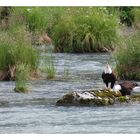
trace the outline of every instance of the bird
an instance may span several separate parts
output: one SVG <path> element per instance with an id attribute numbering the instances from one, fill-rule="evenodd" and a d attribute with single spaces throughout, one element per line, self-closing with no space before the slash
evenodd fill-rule
<path id="1" fill-rule="evenodd" d="M 108 89 L 109 88 L 114 89 L 113 88 L 114 86 L 116 81 L 117 81 L 116 75 L 114 74 L 109 64 L 106 64 L 106 65 L 102 74 L 102 77 L 103 81 Z M 109 83 L 111 83 L 110 87 L 109 87 Z"/>
<path id="2" fill-rule="evenodd" d="M 113 91 L 120 91 L 122 96 L 124 96 L 131 95 L 132 91 L 135 91 L 136 89 L 140 89 L 139 85 L 137 83 L 130 81 L 124 81 L 114 86 Z"/>

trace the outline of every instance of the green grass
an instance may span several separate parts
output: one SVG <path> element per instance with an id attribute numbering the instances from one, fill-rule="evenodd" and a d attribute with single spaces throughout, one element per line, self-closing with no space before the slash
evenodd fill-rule
<path id="1" fill-rule="evenodd" d="M 0 38 L 0 69 L 5 69 L 8 65 L 8 64 L 12 65 L 16 65 L 18 63 L 22 63 L 27 64 L 31 66 L 31 68 L 36 69 L 38 66 L 38 54 L 34 47 L 31 45 L 30 36 L 28 38 L 28 34 L 25 29 L 20 26 L 21 27 L 17 27 L 8 32 L 2 32 L 1 30 L 1 36 L 3 36 L 4 37 Z"/>
<path id="2" fill-rule="evenodd" d="M 120 19 L 121 23 L 127 25 L 128 26 L 132 26 L 134 22 L 135 18 L 134 17 L 134 11 L 133 13 L 134 7 L 126 6 L 121 6 L 123 7 L 119 7 L 120 15 Z"/>
<path id="3" fill-rule="evenodd" d="M 17 64 L 16 74 L 15 89 L 13 89 L 17 92 L 24 92 L 22 93 L 28 92 L 28 88 L 29 89 L 27 84 L 29 77 L 30 69 L 28 65 L 23 64 L 19 64 L 18 66 Z"/>
<path id="4" fill-rule="evenodd" d="M 9 29 L 5 31 L 6 30 L 0 30 L 0 70 L 7 72 L 9 71 L 9 66 L 16 66 L 20 64 L 24 64 L 30 66 L 30 67 L 32 70 L 36 70 L 38 69 L 39 59 L 39 55 L 37 51 L 31 44 L 30 34 L 29 34 L 24 25 L 19 25 L 21 26 L 13 26 L 9 27 Z"/>
<path id="5" fill-rule="evenodd" d="M 52 55 L 50 56 L 46 56 L 42 59 L 44 59 L 43 67 L 41 68 L 43 72 L 45 72 L 47 75 L 47 79 L 51 79 L 55 78 L 57 70 L 55 65 L 54 64 L 54 59 Z"/>
<path id="6" fill-rule="evenodd" d="M 69 77 L 70 73 L 68 68 L 64 67 L 64 78 L 66 81 Z"/>
<path id="7" fill-rule="evenodd" d="M 140 30 L 140 8 L 138 7 L 134 8 L 133 11 L 135 20 L 134 23 L 134 27 L 139 30 Z"/>
<path id="8" fill-rule="evenodd" d="M 100 7 L 14 7 L 13 9 L 14 13 L 24 20 L 25 23 L 27 28 L 31 33 L 33 38 L 33 43 L 35 43 L 35 38 L 40 34 L 43 32 L 47 32 L 50 37 L 52 38 L 57 52 L 96 52 L 100 51 L 104 48 L 113 49 L 114 47 L 118 41 L 118 35 L 117 31 L 118 27 L 118 18 L 119 18 L 116 11 L 118 11 L 112 8 Z"/>
<path id="9" fill-rule="evenodd" d="M 53 63 L 51 63 L 47 65 L 46 68 L 47 77 L 48 79 L 52 79 L 55 78 L 56 73 L 56 69 Z"/>
<path id="10" fill-rule="evenodd" d="M 112 14 L 109 14 L 107 9 L 106 8 L 86 7 L 78 7 L 76 8 L 67 8 L 65 12 L 65 15 L 63 14 L 60 19 L 54 27 L 52 37 L 53 37 L 56 48 L 57 51 L 64 52 L 93 52 L 100 51 L 101 48 L 105 47 L 109 49 L 112 49 L 115 45 L 117 43 L 118 37 L 117 31 L 118 27 L 117 16 Z"/>
<path id="11" fill-rule="evenodd" d="M 117 70 L 118 75 L 121 79 L 136 80 L 140 80 L 140 38 L 139 40 L 140 36 L 140 32 L 138 32 L 138 33 L 126 39 L 124 43 L 120 46 L 122 47 L 118 47 L 115 52 L 116 68 L 116 72 Z"/>

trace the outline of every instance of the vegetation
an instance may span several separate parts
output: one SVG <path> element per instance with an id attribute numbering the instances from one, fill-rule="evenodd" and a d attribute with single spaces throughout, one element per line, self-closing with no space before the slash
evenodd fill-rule
<path id="1" fill-rule="evenodd" d="M 139 41 L 140 36 L 140 32 L 137 32 L 139 33 L 132 35 L 134 36 L 131 36 L 125 40 L 125 41 L 121 46 L 117 48 L 115 52 L 116 64 L 116 70 L 118 74 L 118 76 L 122 79 L 127 80 L 125 79 L 134 80 L 139 80 L 140 78 L 140 46 L 139 48 L 140 44 L 140 39 Z"/>
<path id="2" fill-rule="evenodd" d="M 117 16 L 114 14 L 109 14 L 108 10 L 105 8 L 100 8 L 84 7 L 82 8 L 67 8 L 65 12 L 66 14 L 60 17 L 60 19 L 54 27 L 52 37 L 53 37 L 56 48 L 57 51 L 64 52 L 90 52 L 107 51 L 107 49 L 113 49 L 118 40 L 117 27 L 118 29 Z"/>
<path id="3" fill-rule="evenodd" d="M 64 67 L 64 78 L 66 81 L 69 77 L 69 75 L 70 73 L 68 68 Z"/>
<path id="4" fill-rule="evenodd" d="M 26 25 L 22 16 L 16 15 L 16 13 L 13 8 L 12 10 L 11 8 L 7 10 L 10 16 L 6 16 L 6 18 L 1 18 L 0 39 L 0 74 L 3 76 L 0 76 L 0 80 L 15 80 L 16 78 L 16 73 L 18 70 L 18 66 L 23 65 L 25 65 L 25 69 L 27 65 L 30 67 L 31 71 L 35 71 L 38 69 L 39 59 L 39 55 L 36 49 L 32 46 L 31 41 L 31 35 L 28 30 L 27 31 Z M 6 19 L 6 23 L 5 21 Z"/>
<path id="5" fill-rule="evenodd" d="M 53 79 L 55 77 L 56 73 L 56 71 L 57 71 L 55 66 L 54 63 L 54 59 L 52 55 L 50 56 L 45 56 L 44 60 L 45 62 L 44 63 L 44 67 L 43 65 L 42 71 L 46 73 L 47 75 L 48 80 L 49 79 Z"/>
<path id="6" fill-rule="evenodd" d="M 27 84 L 29 76 L 29 66 L 24 64 L 20 64 L 18 66 L 17 64 L 16 75 L 15 89 L 13 89 L 17 92 L 23 92 L 24 93 L 29 91 L 28 85 Z"/>
<path id="7" fill-rule="evenodd" d="M 134 27 L 138 30 L 140 30 L 140 8 L 137 7 L 133 9 L 134 17 L 135 21 L 134 19 Z"/>
<path id="8" fill-rule="evenodd" d="M 120 20 L 122 24 L 126 24 L 128 26 L 132 26 L 132 25 L 134 21 L 134 12 L 133 11 L 134 7 L 119 7 L 120 13 Z"/>
<path id="9" fill-rule="evenodd" d="M 30 69 L 36 70 L 38 67 L 38 56 L 39 58 L 37 51 L 33 47 L 31 44 L 30 37 L 28 33 L 25 29 L 24 26 L 20 26 L 18 27 L 14 27 L 10 28 L 7 32 L 3 31 L 0 31 L 1 32 L 0 37 L 0 70 L 9 72 L 9 66 L 17 66 L 17 64 L 25 64 L 30 66 L 32 68 Z M 11 78 L 10 76 L 9 78 Z"/>

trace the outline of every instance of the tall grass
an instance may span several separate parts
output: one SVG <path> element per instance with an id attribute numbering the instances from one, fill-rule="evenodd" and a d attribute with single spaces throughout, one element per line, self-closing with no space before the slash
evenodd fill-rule
<path id="1" fill-rule="evenodd" d="M 119 17 L 117 12 L 113 8 L 105 7 L 14 7 L 13 10 L 15 15 L 19 17 L 23 20 L 26 25 L 27 30 L 29 30 L 32 35 L 32 42 L 34 45 L 36 41 L 42 32 L 47 32 L 50 37 L 52 38 L 57 52 L 91 52 L 106 51 L 110 49 L 113 50 L 116 45 L 118 41 L 118 34 L 117 30 L 119 24 L 118 23 Z"/>
<path id="2" fill-rule="evenodd" d="M 6 69 L 8 65 L 15 65 L 21 63 L 23 63 L 31 66 L 32 69 L 37 69 L 38 65 L 38 57 L 39 57 L 37 52 L 33 47 L 31 44 L 30 37 L 26 31 L 24 27 L 21 26 L 14 28 L 8 30 L 10 31 L 6 32 L 0 31 L 1 32 L 0 43 L 0 69 Z"/>
<path id="3" fill-rule="evenodd" d="M 16 14 L 18 15 L 22 15 L 23 18 L 26 24 L 27 28 L 32 34 L 33 40 L 35 41 L 37 36 L 42 32 L 47 32 L 49 36 L 53 39 L 55 45 L 56 51 L 61 52 L 89 52 L 104 51 L 106 47 L 108 49 L 113 49 L 117 41 L 118 37 L 117 31 L 118 27 L 118 16 L 113 8 L 99 7 L 40 7 L 21 7 L 19 8 L 15 7 L 14 9 Z"/>
<path id="4" fill-rule="evenodd" d="M 62 15 L 60 19 L 54 27 L 52 37 L 53 37 L 56 48 L 57 51 L 66 52 L 94 52 L 99 51 L 103 48 L 113 49 L 118 38 L 117 30 L 118 26 L 117 16 L 114 14 L 109 14 L 108 10 L 105 8 L 85 7 L 81 8 L 77 7 L 78 8 L 67 8 L 65 12 L 65 15 Z"/>
<path id="5" fill-rule="evenodd" d="M 22 64 L 29 65 L 32 70 L 37 70 L 39 61 L 38 62 L 39 55 L 35 48 L 32 46 L 31 41 L 31 36 L 29 32 L 27 31 L 26 26 L 24 20 L 23 22 L 18 19 L 22 19 L 15 15 L 12 15 L 9 19 L 9 23 L 10 23 L 7 29 L 6 30 L 0 29 L 0 70 L 4 71 L 8 73 L 9 71 L 9 67 L 15 67 L 19 64 Z M 9 79 L 10 81 L 10 76 Z M 3 80 L 2 78 L 1 80 Z"/>
<path id="6" fill-rule="evenodd" d="M 133 9 L 134 16 L 135 20 L 134 23 L 134 27 L 139 30 L 140 30 L 140 7 L 137 7 Z"/>
<path id="7" fill-rule="evenodd" d="M 42 71 L 46 73 L 47 74 L 47 78 L 50 79 L 51 79 L 55 78 L 57 70 L 55 64 L 54 63 L 54 59 L 52 55 L 50 56 L 46 56 L 44 57 L 44 61 L 42 69 Z"/>
<path id="8" fill-rule="evenodd" d="M 139 48 L 140 44 L 140 32 L 138 32 L 138 33 L 132 36 L 125 40 L 125 41 L 120 48 L 119 46 L 115 52 L 116 66 L 116 70 L 118 74 L 118 76 L 122 79 L 136 80 L 140 80 L 140 46 Z"/>
<path id="9" fill-rule="evenodd" d="M 120 20 L 122 24 L 126 24 L 128 26 L 132 26 L 134 22 L 135 18 L 134 17 L 134 11 L 133 13 L 134 7 L 126 6 L 122 7 L 124 6 L 120 7 L 119 6 L 120 16 Z"/>
<path id="10" fill-rule="evenodd" d="M 21 64 L 17 65 L 16 73 L 16 76 L 15 89 L 13 89 L 17 92 L 24 92 L 22 93 L 28 92 L 29 87 L 28 86 L 29 72 L 30 74 L 29 70 L 30 72 L 29 66 L 24 64 Z"/>
<path id="11" fill-rule="evenodd" d="M 69 77 L 70 73 L 68 68 L 64 67 L 64 79 L 66 79 L 66 81 Z"/>

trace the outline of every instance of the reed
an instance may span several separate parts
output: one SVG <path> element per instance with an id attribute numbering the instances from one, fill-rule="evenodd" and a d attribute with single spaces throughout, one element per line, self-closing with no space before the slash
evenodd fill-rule
<path id="1" fill-rule="evenodd" d="M 140 8 L 139 7 L 135 7 L 133 10 L 134 16 L 134 20 L 135 18 L 134 23 L 134 27 L 137 29 L 135 30 L 140 30 Z"/>
<path id="2" fill-rule="evenodd" d="M 70 73 L 68 68 L 64 68 L 64 78 L 66 81 L 69 77 Z"/>
<path id="3" fill-rule="evenodd" d="M 36 70 L 38 69 L 39 59 L 39 55 L 37 51 L 31 44 L 31 37 L 29 33 L 24 25 L 20 25 L 16 26 L 10 26 L 6 31 L 4 30 L 0 30 L 0 70 L 1 70 L 8 73 L 9 71 L 9 66 L 15 67 L 18 64 L 22 64 L 29 65 L 32 70 Z M 5 78 L 1 79 L 0 80 L 4 80 Z M 9 81 L 10 79 L 12 77 L 9 77 Z"/>
<path id="4" fill-rule="evenodd" d="M 16 75 L 15 88 L 14 87 L 15 92 L 23 92 L 24 93 L 29 91 L 28 83 L 30 67 L 27 65 L 23 64 L 19 64 L 18 66 L 17 64 Z"/>
<path id="5" fill-rule="evenodd" d="M 55 65 L 54 62 L 54 58 L 51 54 L 51 56 L 46 56 L 42 59 L 44 59 L 43 67 L 40 69 L 47 74 L 47 78 L 50 79 L 51 79 L 55 78 L 57 70 Z"/>
<path id="6" fill-rule="evenodd" d="M 136 80 L 140 80 L 140 46 L 139 48 L 140 44 L 140 39 L 139 41 L 140 36 L 140 32 L 137 33 L 132 36 L 127 38 L 123 44 L 119 47 L 117 48 L 114 54 L 115 54 L 116 66 L 116 70 L 118 74 L 118 75 L 121 79 Z"/>
<path id="7" fill-rule="evenodd" d="M 38 65 L 38 54 L 34 47 L 31 45 L 30 36 L 28 36 L 28 32 L 26 32 L 25 28 L 20 26 L 21 27 L 17 27 L 8 32 L 2 32 L 1 30 L 1 34 L 0 36 L 3 36 L 0 39 L 0 58 L 0 64 L 3 64 L 3 67 L 0 67 L 2 69 L 9 64 L 16 65 L 16 63 L 24 63 L 29 65 L 34 69 L 36 69 Z M 3 60 L 6 59 L 5 61 Z"/>
<path id="8" fill-rule="evenodd" d="M 53 37 L 56 48 L 57 51 L 64 52 L 94 52 L 99 51 L 103 48 L 113 49 L 119 38 L 117 32 L 118 27 L 117 16 L 114 14 L 109 14 L 108 10 L 106 8 L 88 7 L 80 7 L 75 8 L 67 8 L 64 16 L 63 14 L 60 19 L 54 27 L 52 37 Z"/>

